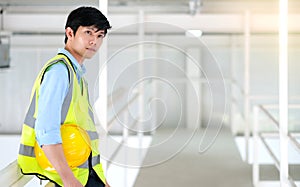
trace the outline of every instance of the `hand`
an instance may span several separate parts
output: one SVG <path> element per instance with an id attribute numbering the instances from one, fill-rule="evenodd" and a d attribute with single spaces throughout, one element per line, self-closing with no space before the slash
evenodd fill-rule
<path id="1" fill-rule="evenodd" d="M 73 178 L 63 181 L 64 185 L 64 187 L 84 187 L 74 176 Z"/>
<path id="2" fill-rule="evenodd" d="M 106 184 L 105 187 L 111 187 L 108 183 L 106 179 L 105 182 Z"/>

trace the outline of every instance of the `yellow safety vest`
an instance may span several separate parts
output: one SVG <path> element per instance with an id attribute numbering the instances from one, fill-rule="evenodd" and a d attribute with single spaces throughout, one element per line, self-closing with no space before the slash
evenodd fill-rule
<path id="1" fill-rule="evenodd" d="M 69 89 L 63 103 L 61 114 L 61 124 L 76 124 L 86 131 L 90 138 L 92 154 L 91 165 L 101 180 L 105 183 L 105 178 L 101 163 L 100 162 L 100 155 L 98 149 L 99 145 L 98 134 L 95 127 L 93 111 L 89 101 L 87 83 L 82 77 L 79 85 L 75 72 L 69 59 L 64 54 L 59 54 L 53 58 L 43 67 L 36 80 L 31 95 L 31 101 L 23 126 L 20 146 L 18 158 L 18 163 L 23 174 L 35 175 L 41 179 L 46 179 L 56 183 L 62 186 L 63 184 L 59 175 L 55 172 L 50 172 L 41 168 L 36 159 L 34 151 L 34 147 L 36 140 L 35 132 L 34 128 L 37 114 L 39 93 L 40 86 L 44 75 L 48 67 L 56 63 L 62 62 L 67 66 L 69 75 Z M 88 161 L 79 166 L 71 169 L 74 175 L 84 186 L 87 182 L 89 173 L 89 166 Z"/>

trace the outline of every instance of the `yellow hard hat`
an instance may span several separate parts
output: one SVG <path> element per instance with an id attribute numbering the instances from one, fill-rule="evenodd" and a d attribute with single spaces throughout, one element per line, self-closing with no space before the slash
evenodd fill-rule
<path id="1" fill-rule="evenodd" d="M 73 168 L 78 166 L 84 163 L 88 158 L 91 152 L 90 139 L 88 135 L 85 130 L 84 130 L 77 125 L 73 124 L 62 124 L 60 130 L 61 130 L 62 142 L 63 150 L 67 161 L 70 168 Z M 36 141 L 35 145 L 34 150 L 37 161 L 39 163 L 40 167 L 48 171 L 51 171 L 56 172 L 52 165 L 49 161 L 40 147 Z"/>

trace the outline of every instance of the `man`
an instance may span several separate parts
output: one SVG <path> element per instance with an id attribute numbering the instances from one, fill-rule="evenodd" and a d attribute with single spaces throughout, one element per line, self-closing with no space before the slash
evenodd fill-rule
<path id="1" fill-rule="evenodd" d="M 88 99 L 87 85 L 83 77 L 85 70 L 83 63 L 85 59 L 89 59 L 93 57 L 100 47 L 107 32 L 111 27 L 107 19 L 98 9 L 91 7 L 81 7 L 72 11 L 68 17 L 65 28 L 65 49 L 59 49 L 58 54 L 45 65 L 36 79 L 31 96 L 31 103 L 29 108 L 23 125 L 21 141 L 18 160 L 22 173 L 27 174 L 35 175 L 40 178 L 50 180 L 57 186 L 73 187 L 94 186 L 102 186 L 109 187 L 103 172 L 98 149 L 98 135 L 95 128 L 92 109 Z M 66 144 L 71 140 L 63 139 L 64 135 L 63 129 L 67 129 L 72 127 L 83 136 L 77 135 L 72 141 L 76 142 L 82 141 L 84 134 L 89 138 L 84 139 L 87 146 L 89 151 L 87 157 L 79 164 L 71 165 L 70 162 L 81 158 L 77 155 L 66 156 L 68 153 L 82 148 L 76 144 L 66 148 Z M 46 160 L 41 159 L 41 154 L 46 154 Z M 50 162 L 50 165 L 45 165 L 46 162 Z M 43 152 L 38 152 L 40 148 Z"/>

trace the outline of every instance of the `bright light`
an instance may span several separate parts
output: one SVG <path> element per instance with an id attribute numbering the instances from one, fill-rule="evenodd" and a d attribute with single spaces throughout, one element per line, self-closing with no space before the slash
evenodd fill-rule
<path id="1" fill-rule="evenodd" d="M 188 30 L 185 32 L 185 36 L 188 37 L 196 37 L 197 38 L 202 36 L 202 31 L 200 30 Z"/>

